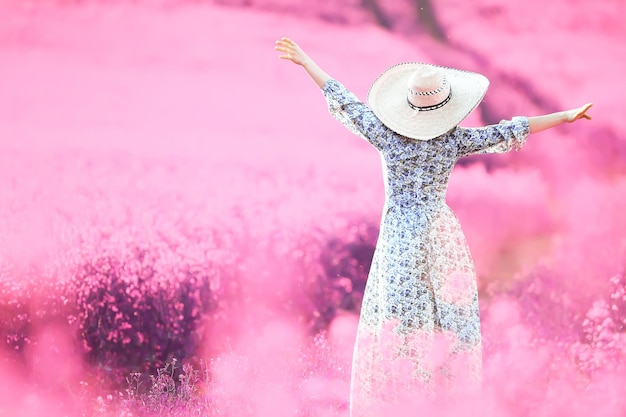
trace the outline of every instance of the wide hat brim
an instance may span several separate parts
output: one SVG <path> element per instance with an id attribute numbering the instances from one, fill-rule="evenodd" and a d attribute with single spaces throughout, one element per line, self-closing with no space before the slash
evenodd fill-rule
<path id="1" fill-rule="evenodd" d="M 460 123 L 464 119 L 478 106 L 485 94 L 489 85 L 489 80 L 484 76 L 477 73 L 450 68 L 416 62 L 409 62 L 396 65 L 386 70 L 375 80 L 370 88 L 367 99 L 369 105 L 378 118 L 390 129 L 404 136 L 419 140 L 428 140 L 439 136 L 449 131 Z M 445 105 L 433 110 L 415 111 L 407 102 L 408 87 L 407 83 L 410 77 L 416 70 L 424 65 L 428 65 L 443 71 L 451 87 L 451 98 Z"/>

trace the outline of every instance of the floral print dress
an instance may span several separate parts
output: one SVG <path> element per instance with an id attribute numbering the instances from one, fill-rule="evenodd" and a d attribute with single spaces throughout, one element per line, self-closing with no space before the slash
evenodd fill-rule
<path id="1" fill-rule="evenodd" d="M 522 117 L 481 128 L 456 128 L 432 140 L 424 141 L 409 139 L 387 128 L 375 115 L 371 109 L 335 80 L 329 80 L 322 88 L 331 114 L 353 132 L 373 145 L 381 154 L 385 186 L 385 201 L 378 240 L 363 298 L 352 367 L 350 408 L 352 417 L 376 417 L 387 414 L 385 406 L 402 404 L 468 387 L 480 380 L 482 352 L 477 287 L 473 263 L 466 241 L 456 217 L 446 203 L 446 192 L 449 176 L 458 159 L 469 154 L 519 150 L 529 134 L 528 120 Z"/>

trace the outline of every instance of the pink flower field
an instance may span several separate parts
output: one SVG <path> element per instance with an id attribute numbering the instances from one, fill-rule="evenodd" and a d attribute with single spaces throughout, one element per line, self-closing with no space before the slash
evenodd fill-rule
<path id="1" fill-rule="evenodd" d="M 484 103 L 465 122 L 466 126 L 492 123 L 517 115 L 536 115 L 593 102 L 592 119 L 531 136 L 523 151 L 464 159 L 452 175 L 447 199 L 464 227 L 478 271 L 484 341 L 484 387 L 461 403 L 399 404 L 396 416 L 462 416 L 619 417 L 626 413 L 626 147 L 623 75 L 626 71 L 626 4 L 622 1 L 585 2 L 581 0 L 375 1 L 254 0 L 152 1 L 0 0 L 0 416 L 104 416 L 347 417 L 351 355 L 361 298 L 376 240 L 384 196 L 380 162 L 376 151 L 328 116 L 323 97 L 302 69 L 278 59 L 273 42 L 282 36 L 292 37 L 332 75 L 364 99 L 371 81 L 388 66 L 405 61 L 424 61 L 484 72 L 492 82 Z"/>

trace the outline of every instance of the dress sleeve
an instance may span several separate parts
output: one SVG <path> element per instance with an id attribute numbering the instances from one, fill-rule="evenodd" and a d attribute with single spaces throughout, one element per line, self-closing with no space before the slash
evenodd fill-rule
<path id="1" fill-rule="evenodd" d="M 390 133 L 389 129 L 384 125 L 367 105 L 359 100 L 353 93 L 348 90 L 338 81 L 331 79 L 324 84 L 322 91 L 326 99 L 329 111 L 331 115 L 349 129 L 353 133 L 369 142 L 380 151 L 385 145 L 385 139 Z"/>
<path id="2" fill-rule="evenodd" d="M 526 117 L 515 117 L 511 120 L 503 120 L 499 124 L 476 128 L 458 128 L 456 132 L 458 153 L 459 158 L 465 156 L 473 154 L 490 153 L 502 153 L 507 152 L 513 149 L 520 150 L 524 144 L 530 132 L 528 120 Z"/>

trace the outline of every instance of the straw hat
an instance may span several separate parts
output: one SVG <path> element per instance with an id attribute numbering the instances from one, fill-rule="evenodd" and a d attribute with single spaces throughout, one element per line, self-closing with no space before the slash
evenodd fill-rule
<path id="1" fill-rule="evenodd" d="M 469 113 L 475 109 L 484 96 L 490 81 L 481 74 L 423 63 L 412 62 L 395 65 L 384 72 L 373 82 L 368 94 L 368 103 L 376 115 L 387 127 L 404 136 L 420 140 L 428 140 L 444 134 L 459 124 Z"/>

